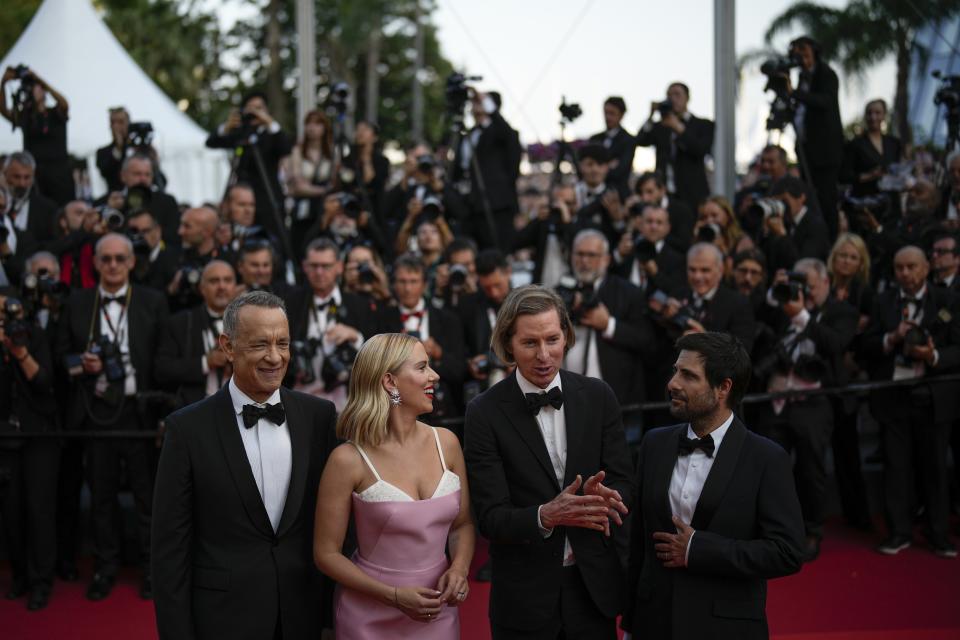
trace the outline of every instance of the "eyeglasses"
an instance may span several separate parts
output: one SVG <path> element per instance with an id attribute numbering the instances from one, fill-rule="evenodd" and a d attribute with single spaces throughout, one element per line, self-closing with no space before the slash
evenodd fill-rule
<path id="1" fill-rule="evenodd" d="M 596 259 L 602 258 L 606 254 L 599 252 L 574 251 L 573 255 L 575 258 Z"/>
<path id="2" fill-rule="evenodd" d="M 112 255 L 108 254 L 99 256 L 99 261 L 105 264 L 109 264 L 114 263 L 121 265 L 125 263 L 129 258 L 129 256 L 120 254 L 118 255 Z"/>
<path id="3" fill-rule="evenodd" d="M 946 255 L 955 253 L 957 249 L 937 248 L 931 249 L 931 254 L 935 256 L 940 255 Z"/>

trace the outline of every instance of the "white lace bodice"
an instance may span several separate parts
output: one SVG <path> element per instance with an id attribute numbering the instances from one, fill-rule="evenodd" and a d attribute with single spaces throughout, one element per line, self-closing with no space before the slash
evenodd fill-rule
<path id="1" fill-rule="evenodd" d="M 382 479 L 367 455 L 359 445 L 352 443 L 356 448 L 376 479 L 374 483 L 362 491 L 354 493 L 359 499 L 365 502 L 412 502 L 417 501 L 408 494 L 394 485 Z M 447 469 L 438 433 L 435 427 L 431 427 L 435 437 L 443 473 L 433 494 L 427 500 L 437 498 L 454 493 L 460 489 L 461 485 L 459 476 L 451 470 Z"/>

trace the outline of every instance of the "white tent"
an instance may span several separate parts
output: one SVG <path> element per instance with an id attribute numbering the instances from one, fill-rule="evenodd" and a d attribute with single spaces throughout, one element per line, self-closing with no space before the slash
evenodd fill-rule
<path id="1" fill-rule="evenodd" d="M 150 121 L 154 129 L 154 146 L 159 152 L 162 169 L 168 179 L 167 190 L 180 201 L 192 204 L 219 199 L 228 175 L 229 167 L 224 153 L 206 149 L 204 143 L 207 134 L 172 102 L 137 65 L 101 20 L 89 0 L 45 0 L 16 43 L 1 63 L 0 71 L 10 65 L 26 64 L 66 97 L 70 105 L 70 119 L 68 125 L 68 151 L 76 156 L 88 158 L 94 195 L 102 194 L 106 188 L 94 164 L 95 150 L 111 141 L 107 109 L 125 105 L 134 121 Z M 20 130 L 11 131 L 6 121 L 0 121 L 0 153 L 23 149 Z"/>

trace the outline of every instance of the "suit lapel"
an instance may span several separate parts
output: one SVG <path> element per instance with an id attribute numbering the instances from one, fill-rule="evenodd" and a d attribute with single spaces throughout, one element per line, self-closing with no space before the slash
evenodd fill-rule
<path id="1" fill-rule="evenodd" d="M 247 514 L 255 526 L 265 534 L 272 536 L 274 532 L 253 475 L 240 433 L 228 386 L 225 385 L 217 394 L 215 409 L 218 433 L 228 466 Z"/>
<path id="2" fill-rule="evenodd" d="M 656 512 L 661 520 L 662 526 L 667 527 L 671 525 L 672 511 L 669 500 L 669 488 L 678 454 L 680 434 L 686 432 L 687 424 L 685 423 L 671 429 L 665 436 L 666 441 L 659 452 L 653 457 L 656 461 L 654 468 L 653 483 L 653 495 L 657 497 Z"/>
<path id="3" fill-rule="evenodd" d="M 506 385 L 507 397 L 503 403 L 502 408 L 506 416 L 533 454 L 558 491 L 560 489 L 543 437 L 536 419 L 527 411 L 524 397 L 516 380 L 515 372 L 511 377 L 511 384 Z"/>
<path id="4" fill-rule="evenodd" d="M 309 462 L 311 425 L 309 424 L 301 406 L 285 388 L 280 388 L 281 398 L 286 414 L 286 423 L 291 439 L 292 471 L 286 499 L 277 532 L 280 536 L 286 531 L 295 519 L 300 509 L 306 488 L 307 469 Z"/>
<path id="5" fill-rule="evenodd" d="M 709 525 L 717 508 L 736 469 L 740 451 L 746 436 L 746 429 L 739 419 L 735 417 L 722 441 L 720 448 L 716 453 L 716 458 L 706 480 L 690 524 L 695 529 L 704 529 Z"/>
<path id="6" fill-rule="evenodd" d="M 564 397 L 564 403 L 562 408 L 564 412 L 567 443 L 567 448 L 564 478 L 564 486 L 568 486 L 576 475 L 575 471 L 581 467 L 578 454 L 582 450 L 579 445 L 582 438 L 587 418 L 587 399 L 582 397 L 582 385 L 580 381 L 562 369 L 560 373 Z"/>

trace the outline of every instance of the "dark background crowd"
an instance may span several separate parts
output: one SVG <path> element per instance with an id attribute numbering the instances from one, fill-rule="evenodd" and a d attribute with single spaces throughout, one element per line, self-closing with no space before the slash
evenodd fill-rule
<path id="1" fill-rule="evenodd" d="M 566 354 L 565 369 L 606 380 L 621 403 L 629 441 L 636 446 L 646 429 L 669 424 L 665 410 L 640 405 L 663 400 L 681 334 L 717 330 L 735 335 L 753 355 L 753 392 L 795 392 L 742 406 L 746 425 L 792 451 L 807 537 L 807 560 L 816 559 L 826 517 L 830 458 L 847 523 L 870 530 L 875 510 L 886 515 L 878 551 L 893 555 L 910 544 L 918 516 L 932 552 L 955 558 L 949 530 L 951 503 L 956 510 L 960 435 L 957 406 L 960 366 L 960 156 L 909 148 L 887 132 L 887 104 L 879 99 L 866 104 L 859 134 L 846 140 L 839 115 L 837 76 L 808 37 L 792 42 L 789 57 L 766 70 L 786 106 L 777 114 L 796 132 L 797 148 L 763 147 L 730 198 L 711 192 L 706 160 L 713 146 L 714 123 L 689 112 L 690 87 L 673 82 L 637 132 L 621 125 L 628 106 L 616 95 L 605 100 L 603 132 L 563 147 L 553 174 L 522 174 L 520 137 L 500 113 L 502 98 L 454 74 L 446 84 L 446 108 L 456 133 L 437 149 L 422 141 L 407 146 L 399 168 L 388 163 L 376 123 L 357 121 L 349 133 L 341 126 L 346 90 L 334 91 L 326 108 L 307 113 L 299 139 L 281 127 L 263 93 L 251 92 L 207 140 L 208 147 L 229 150 L 233 167 L 221 201 L 187 206 L 168 193 L 149 124 L 133 122 L 124 107 L 112 109 L 96 164 L 108 191 L 80 199 L 66 149 L 66 128 L 101 124 L 71 122 L 68 99 L 25 66 L 4 70 L 2 115 L 23 130 L 24 150 L 5 156 L 0 177 L 0 340 L 0 519 L 13 578 L 6 595 L 39 610 L 47 603 L 54 577 L 76 581 L 82 539 L 81 494 L 87 485 L 95 567 L 86 595 L 94 601 L 108 596 L 122 563 L 143 566 L 142 597 L 150 598 L 149 539 L 153 476 L 164 415 L 217 391 L 232 372 L 217 342 L 225 306 L 242 291 L 266 289 L 285 298 L 292 340 L 287 386 L 330 398 L 342 409 L 353 359 L 365 340 L 380 332 L 404 332 L 420 338 L 441 380 L 428 421 L 461 433 L 465 405 L 510 372 L 489 348 L 496 312 L 510 289 L 533 281 L 557 289 L 575 321 L 576 345 Z M 866 421 L 878 422 L 884 475 L 882 503 L 871 505 L 861 467 L 860 434 Z M 633 160 L 637 145 L 655 148 L 656 167 L 637 175 Z M 859 394 L 818 392 L 868 381 L 893 383 Z M 41 432 L 85 432 L 92 437 L 8 437 Z M 133 495 L 133 509 L 117 509 L 120 491 Z M 564 103 L 561 116 L 571 122 L 580 109 Z"/>

